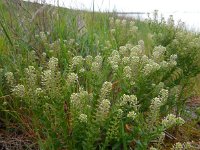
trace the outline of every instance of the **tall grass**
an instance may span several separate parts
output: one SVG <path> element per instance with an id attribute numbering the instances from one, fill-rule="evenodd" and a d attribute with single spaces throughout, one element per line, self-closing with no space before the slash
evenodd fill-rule
<path id="1" fill-rule="evenodd" d="M 175 26 L 171 17 L 168 22 L 149 19 L 145 21 L 124 18 L 120 18 L 113 13 L 93 13 L 54 7 L 47 5 L 34 4 L 23 2 L 19 4 L 12 1 L 0 1 L 1 10 L 0 55 L 0 104 L 1 119 L 7 131 L 13 130 L 10 124 L 17 123 L 21 132 L 25 133 L 35 141 L 40 149 L 162 149 L 167 138 L 181 125 L 189 123 L 184 121 L 185 108 L 186 100 L 195 92 L 187 90 L 196 87 L 191 84 L 200 72 L 199 61 L 200 38 L 198 34 L 189 32 L 182 26 Z M 176 149 L 180 146 L 191 149 L 196 147 L 192 144 L 182 140 L 171 148 Z"/>

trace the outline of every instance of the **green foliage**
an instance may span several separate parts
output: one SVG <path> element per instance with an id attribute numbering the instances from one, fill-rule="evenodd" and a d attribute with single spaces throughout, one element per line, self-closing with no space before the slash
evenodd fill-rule
<path id="1" fill-rule="evenodd" d="M 182 125 L 185 121 L 180 117 L 185 101 L 183 91 L 188 84 L 189 79 L 196 76 L 199 72 L 199 63 L 197 59 L 199 55 L 199 36 L 184 30 L 183 28 L 177 28 L 171 23 L 159 22 L 155 19 L 144 22 L 136 20 L 121 19 L 114 15 L 108 14 L 82 12 L 48 6 L 33 5 L 29 6 L 29 3 L 23 3 L 23 7 L 28 11 L 16 11 L 17 5 L 9 3 L 13 8 L 13 12 L 4 10 L 1 15 L 5 17 L 2 24 L 4 34 L 0 36 L 1 43 L 12 42 L 11 46 L 0 45 L 2 50 L 4 47 L 7 51 L 1 50 L 0 91 L 1 112 L 5 113 L 0 117 L 19 123 L 24 131 L 33 132 L 41 149 L 128 149 L 132 148 L 140 150 L 149 148 L 153 141 L 158 141 L 152 145 L 160 149 L 165 137 L 164 131 L 178 125 Z M 10 12 L 11 18 L 6 17 Z M 13 20 L 14 28 L 11 24 L 12 18 Z M 29 121 L 23 122 L 25 117 Z M 14 113 L 17 117 L 13 118 Z"/>

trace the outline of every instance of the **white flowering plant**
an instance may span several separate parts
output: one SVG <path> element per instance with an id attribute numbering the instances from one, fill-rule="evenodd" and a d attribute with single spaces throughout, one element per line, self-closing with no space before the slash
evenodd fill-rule
<path id="1" fill-rule="evenodd" d="M 176 26 L 172 15 L 170 15 L 167 21 L 161 16 L 162 19 L 160 19 L 158 11 L 155 11 L 154 16 L 155 19 L 149 18 L 146 23 L 150 29 L 153 34 L 152 39 L 152 45 L 156 46 L 161 45 L 166 47 L 166 55 L 170 57 L 172 64 L 176 62 L 176 67 L 170 71 L 170 75 L 166 76 L 167 80 L 167 86 L 171 88 L 176 85 L 180 86 L 179 91 L 179 96 L 177 102 L 177 113 L 183 113 L 185 110 L 185 101 L 190 97 L 194 95 L 199 95 L 199 91 L 194 88 L 200 84 L 194 81 L 198 81 L 198 77 L 197 77 L 200 72 L 200 44 L 199 34 L 195 34 L 190 31 L 188 31 L 186 26 L 184 22 L 178 21 Z M 173 62 L 174 58 L 176 61 Z"/>
<path id="2" fill-rule="evenodd" d="M 82 22 L 84 17 L 80 14 L 72 18 L 61 20 L 55 19 L 51 32 L 47 31 L 43 31 L 39 32 L 32 29 L 35 33 L 33 38 L 35 47 L 31 46 L 31 43 L 25 47 L 21 46 L 22 51 L 14 53 L 8 47 L 9 53 L 0 54 L 0 62 L 2 63 L 0 71 L 0 97 L 4 101 L 0 107 L 5 116 L 9 114 L 12 121 L 16 121 L 26 131 L 35 137 L 39 149 L 149 149 L 161 149 L 165 140 L 167 131 L 172 130 L 186 123 L 182 117 L 181 119 L 180 102 L 181 93 L 180 90 L 186 78 L 178 78 L 174 80 L 174 76 L 179 75 L 187 76 L 187 69 L 195 74 L 191 68 L 187 68 L 188 64 L 182 65 L 183 57 L 181 47 L 181 37 L 179 32 L 175 34 L 176 38 L 171 42 L 172 38 L 171 31 L 169 37 L 159 40 L 157 36 L 162 36 L 157 32 L 153 35 L 145 30 L 147 26 L 153 31 L 158 26 L 166 32 L 166 28 L 174 31 L 172 20 L 169 20 L 170 25 L 165 26 L 156 21 L 157 16 L 152 22 L 145 22 L 108 15 L 99 16 L 95 18 L 86 13 L 86 19 Z M 199 39 L 195 39 L 188 47 L 198 49 L 199 45 L 194 43 Z M 178 143 L 171 148 L 176 149 L 178 147 L 186 147 L 187 144 Z M 15 61 L 15 65 L 10 65 L 10 60 Z M 6 58 L 7 63 L 4 62 L 2 58 Z M 183 106 L 186 103 L 181 101 Z M 12 118 L 15 114 L 17 118 Z M 177 39 L 179 43 L 177 47 Z M 176 51 L 172 52 L 174 48 Z"/>
<path id="3" fill-rule="evenodd" d="M 145 148 L 153 140 L 157 138 L 166 130 L 176 125 L 180 125 L 184 123 L 181 117 L 178 118 L 172 114 L 164 118 L 160 112 L 160 107 L 166 107 L 168 102 L 169 92 L 163 82 L 164 77 L 177 63 L 171 63 L 171 59 L 164 59 L 165 48 L 160 46 L 155 48 L 152 56 L 146 56 L 144 51 L 145 47 L 143 41 L 139 41 L 137 45 L 127 44 L 118 50 L 114 50 L 108 57 L 102 55 L 81 57 L 83 56 L 74 56 L 69 63 L 69 69 L 62 72 L 59 67 L 59 61 L 56 57 L 51 57 L 46 64 L 46 68 L 37 68 L 30 66 L 24 69 L 26 74 L 25 79 L 25 85 L 14 79 L 13 74 L 9 72 L 5 74 L 6 80 L 8 84 L 19 83 L 16 85 L 12 85 L 11 90 L 14 97 L 20 97 L 24 104 L 28 106 L 30 105 L 33 112 L 41 112 L 34 117 L 39 119 L 44 126 L 51 125 L 51 128 L 55 128 L 55 132 L 69 140 L 75 144 L 66 143 L 70 148 L 81 147 L 90 149 L 99 146 L 94 144 L 97 142 L 105 148 L 113 144 L 121 143 L 125 148 L 132 142 L 140 142 L 141 144 L 136 144 L 136 148 Z M 43 128 L 38 131 L 42 133 L 46 132 Z M 66 134 L 63 135 L 64 130 L 66 130 Z M 63 139 L 56 139 L 57 142 Z M 165 60 L 165 65 L 161 64 Z M 164 120 L 160 121 L 161 117 Z"/>

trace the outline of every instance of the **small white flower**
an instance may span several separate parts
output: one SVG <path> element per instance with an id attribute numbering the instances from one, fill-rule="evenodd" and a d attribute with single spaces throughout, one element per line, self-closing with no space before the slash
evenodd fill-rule
<path id="1" fill-rule="evenodd" d="M 132 119 L 133 120 L 136 118 L 137 114 L 133 111 L 132 111 L 128 113 L 127 116 L 127 117 Z"/>
<path id="2" fill-rule="evenodd" d="M 133 47 L 130 51 L 130 56 L 132 57 L 137 56 L 141 56 L 143 53 L 143 47 L 141 45 L 137 45 Z"/>
<path id="3" fill-rule="evenodd" d="M 12 91 L 15 96 L 20 97 L 24 97 L 25 93 L 25 87 L 23 85 L 19 84 L 13 88 Z"/>
<path id="4" fill-rule="evenodd" d="M 50 87 L 52 80 L 52 71 L 50 70 L 44 70 L 42 73 L 42 85 L 46 87 L 46 88 L 50 88 Z"/>
<path id="5" fill-rule="evenodd" d="M 134 108 L 136 111 L 137 107 L 137 97 L 134 95 L 128 95 L 124 94 L 121 98 L 121 101 L 120 106 L 130 106 Z"/>
<path id="6" fill-rule="evenodd" d="M 93 63 L 92 64 L 91 70 L 96 73 L 100 72 L 100 71 L 102 67 L 103 58 L 99 55 L 98 54 L 95 58 Z"/>
<path id="7" fill-rule="evenodd" d="M 123 19 L 122 22 L 122 26 L 124 26 L 125 27 L 127 23 L 127 20 Z"/>
<path id="8" fill-rule="evenodd" d="M 122 62 L 125 66 L 126 65 L 130 64 L 130 57 L 125 57 L 123 59 L 122 57 Z"/>
<path id="9" fill-rule="evenodd" d="M 121 20 L 120 19 L 116 19 L 115 22 L 116 25 L 119 26 L 121 22 Z"/>
<path id="10" fill-rule="evenodd" d="M 30 86 L 33 86 L 35 84 L 37 76 L 36 75 L 36 71 L 34 67 L 35 66 L 30 66 L 27 68 L 25 68 L 26 77 L 28 81 Z"/>
<path id="11" fill-rule="evenodd" d="M 161 89 L 160 94 L 161 100 L 162 102 L 166 102 L 168 98 L 168 95 L 169 91 L 165 89 Z"/>
<path id="12" fill-rule="evenodd" d="M 8 104 L 5 100 L 2 105 L 5 106 Z"/>
<path id="13" fill-rule="evenodd" d="M 85 68 L 81 68 L 79 71 L 80 73 L 84 73 L 85 72 Z"/>
<path id="14" fill-rule="evenodd" d="M 70 97 L 70 101 L 73 107 L 74 106 L 79 106 L 80 104 L 80 95 L 77 93 L 72 93 Z"/>
<path id="15" fill-rule="evenodd" d="M 13 86 L 14 82 L 14 76 L 12 72 L 8 72 L 6 73 L 5 74 L 6 80 L 9 85 L 12 86 Z"/>
<path id="16" fill-rule="evenodd" d="M 48 66 L 50 70 L 55 71 L 57 69 L 58 65 L 58 59 L 54 57 L 50 58 L 50 59 L 48 63 Z"/>
<path id="17" fill-rule="evenodd" d="M 127 47 L 125 46 L 120 46 L 119 48 L 119 52 L 122 56 L 126 56 L 129 55 L 129 51 Z"/>
<path id="18" fill-rule="evenodd" d="M 165 58 L 163 58 L 166 51 L 166 48 L 160 45 L 160 46 L 155 47 L 153 50 L 153 55 L 152 53 L 154 61 L 159 62 L 163 60 Z"/>
<path id="19" fill-rule="evenodd" d="M 157 148 L 151 147 L 150 146 L 150 150 L 159 150 Z"/>
<path id="20" fill-rule="evenodd" d="M 129 66 L 125 66 L 123 70 L 123 73 L 124 77 L 130 79 L 132 76 L 132 71 L 130 67 Z"/>
<path id="21" fill-rule="evenodd" d="M 103 83 L 101 90 L 101 98 L 104 98 L 109 95 L 112 89 L 112 83 L 111 82 L 107 82 L 107 81 Z"/>
<path id="22" fill-rule="evenodd" d="M 110 24 L 111 25 L 115 24 L 114 23 L 114 19 L 115 18 L 111 17 L 109 18 Z"/>
<path id="23" fill-rule="evenodd" d="M 72 58 L 72 67 L 73 67 L 77 66 L 82 65 L 84 60 L 82 56 L 76 56 Z"/>
<path id="24" fill-rule="evenodd" d="M 67 82 L 70 84 L 76 83 L 78 80 L 78 75 L 75 73 L 70 73 L 67 78 Z"/>
<path id="25" fill-rule="evenodd" d="M 117 110 L 118 116 L 122 116 L 123 112 L 123 110 L 121 109 L 119 109 Z"/>
<path id="26" fill-rule="evenodd" d="M 183 145 L 179 142 L 177 142 L 173 147 L 172 149 L 175 150 L 183 150 L 184 149 Z"/>
<path id="27" fill-rule="evenodd" d="M 144 54 L 141 58 L 141 61 L 145 64 L 149 62 L 149 58 L 145 55 Z"/>
<path id="28" fill-rule="evenodd" d="M 136 26 L 130 26 L 130 30 L 129 31 L 133 34 L 137 32 L 138 31 L 138 27 Z"/>
<path id="29" fill-rule="evenodd" d="M 35 93 L 38 97 L 39 96 L 43 93 L 43 90 L 40 88 L 36 88 Z"/>
<path id="30" fill-rule="evenodd" d="M 153 99 L 150 106 L 151 111 L 154 111 L 160 109 L 160 107 L 162 104 L 161 99 L 157 97 L 153 98 Z"/>
<path id="31" fill-rule="evenodd" d="M 143 40 L 139 40 L 138 42 L 138 46 L 139 44 L 143 52 L 145 48 L 144 41 Z"/>
<path id="32" fill-rule="evenodd" d="M 102 64 L 103 60 L 102 56 L 98 55 L 96 56 L 94 61 L 100 64 Z"/>
<path id="33" fill-rule="evenodd" d="M 177 65 L 176 58 L 177 60 L 177 56 L 178 55 L 174 54 L 170 56 L 169 65 L 171 67 L 173 67 Z"/>
<path id="34" fill-rule="evenodd" d="M 134 68 L 138 66 L 140 62 L 140 58 L 137 56 L 131 56 L 130 59 L 130 65 L 133 69 Z"/>
<path id="35" fill-rule="evenodd" d="M 172 114 L 170 114 L 166 116 L 162 121 L 162 123 L 163 127 L 168 128 L 169 128 L 175 125 L 181 125 L 185 123 L 185 121 L 180 117 L 176 118 L 176 116 Z"/>
<path id="36" fill-rule="evenodd" d="M 160 64 L 161 68 L 168 68 L 169 64 L 168 62 L 164 61 L 160 62 Z"/>
<path id="37" fill-rule="evenodd" d="M 91 72 L 92 70 L 95 74 L 96 73 L 100 72 L 102 65 L 96 62 L 93 62 L 91 68 Z"/>
<path id="38" fill-rule="evenodd" d="M 160 69 L 160 65 L 152 60 L 149 60 L 149 63 L 145 65 L 143 69 L 144 75 L 148 75 L 155 71 L 156 71 Z"/>
<path id="39" fill-rule="evenodd" d="M 43 59 L 44 58 L 46 58 L 46 54 L 47 55 L 44 51 L 42 54 Z"/>
<path id="40" fill-rule="evenodd" d="M 120 61 L 121 61 L 119 53 L 117 50 L 114 50 L 111 55 L 112 56 L 108 57 L 108 62 L 111 66 L 114 71 L 117 71 Z"/>
<path id="41" fill-rule="evenodd" d="M 85 123 L 87 123 L 87 115 L 85 114 L 80 114 L 79 118 L 80 122 Z"/>

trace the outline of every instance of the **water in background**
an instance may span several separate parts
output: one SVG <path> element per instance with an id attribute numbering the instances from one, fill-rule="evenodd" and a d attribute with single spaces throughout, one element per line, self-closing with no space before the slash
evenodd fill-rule
<path id="1" fill-rule="evenodd" d="M 25 1 L 36 2 L 50 4 L 56 6 L 57 6 L 58 1 L 60 3 L 59 6 L 64 7 L 75 9 L 85 10 L 92 11 L 92 6 L 94 1 L 95 9 L 96 7 L 95 11 L 100 11 L 105 12 L 107 9 L 110 13 L 113 10 L 119 11 L 121 10 L 123 12 L 130 11 L 124 8 L 124 10 L 119 8 L 122 8 L 116 3 L 120 1 L 112 0 L 105 0 L 107 1 L 101 0 L 95 0 L 97 1 L 89 0 L 58 0 L 60 1 L 54 0 L 23 0 Z M 197 11 L 198 9 L 197 5 L 188 3 L 188 8 L 187 5 L 180 9 L 176 7 L 174 7 L 171 9 L 170 8 L 171 4 L 166 6 L 165 10 L 163 10 L 161 6 L 157 9 L 161 9 L 159 11 L 159 15 L 160 17 L 161 13 L 166 20 L 172 14 L 176 25 L 179 20 L 180 20 L 185 23 L 187 29 L 192 31 L 196 31 L 200 32 L 200 11 Z M 150 9 L 152 12 L 150 16 L 153 17 L 153 11 L 155 7 L 154 8 L 153 1 L 155 4 L 156 0 L 152 0 L 152 5 L 151 3 L 149 7 L 150 8 L 142 6 L 139 10 L 138 7 L 134 9 L 134 5 L 132 10 L 136 10 L 145 12 L 146 13 L 135 14 L 131 13 L 131 14 L 126 13 L 121 15 L 125 15 L 129 17 L 139 17 L 140 19 L 144 19 L 148 18 L 147 13 Z M 180 11 L 168 12 L 162 12 L 166 10 L 166 8 L 170 9 L 170 10 L 178 10 Z M 115 4 L 114 6 L 115 3 L 117 7 L 118 6 L 118 9 L 115 9 Z M 142 5 L 138 2 L 138 6 Z M 128 1 L 133 1 L 131 0 L 126 0 L 127 3 Z M 110 2 L 112 2 L 112 5 L 110 5 Z M 105 2 L 105 6 L 103 5 Z M 194 2 L 199 1 L 197 0 Z M 193 8 L 195 9 L 190 9 Z"/>
<path id="2" fill-rule="evenodd" d="M 176 25 L 180 20 L 185 23 L 186 28 L 189 30 L 193 31 L 200 32 L 200 12 L 170 12 L 172 13 L 168 12 L 164 12 L 166 13 L 159 13 L 159 17 L 160 19 L 162 15 L 165 19 L 166 20 L 168 19 L 170 15 L 173 15 L 173 18 L 175 22 Z M 147 13 L 140 13 L 136 14 L 128 13 L 126 14 L 118 14 L 120 15 L 128 17 L 131 17 L 143 19 L 147 19 L 148 17 Z M 153 18 L 153 13 L 150 13 L 150 17 Z"/>

